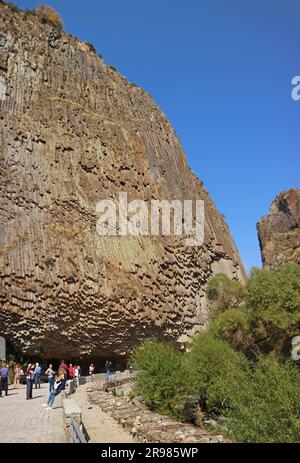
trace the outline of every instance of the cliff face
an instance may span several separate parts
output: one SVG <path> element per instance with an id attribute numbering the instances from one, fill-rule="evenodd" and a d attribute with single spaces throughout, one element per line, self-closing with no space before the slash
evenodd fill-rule
<path id="1" fill-rule="evenodd" d="M 300 264 L 300 189 L 292 189 L 287 192 L 280 193 L 273 202 L 268 215 L 260 220 L 257 225 L 258 233 L 262 256 L 263 265 L 268 268 L 275 268 L 283 264 L 290 263 L 295 263 Z"/>
<path id="2" fill-rule="evenodd" d="M 1 226 L 0 231 L 0 329 L 5 336 L 30 354 L 41 353 L 49 357 L 109 356 L 125 354 L 142 339 L 149 336 L 183 341 L 206 325 L 209 316 L 204 291 L 207 280 L 217 271 L 224 271 L 232 277 L 244 279 L 244 270 L 229 229 L 202 185 L 188 167 L 184 153 L 171 125 L 147 93 L 132 84 L 110 67 L 86 45 L 23 13 L 14 13 L 6 7 L 0 7 L 0 191 Z M 117 198 L 120 191 L 126 191 L 129 199 L 203 199 L 205 203 L 205 245 L 187 248 L 181 237 L 100 237 L 96 231 L 96 203 L 102 199 Z"/>

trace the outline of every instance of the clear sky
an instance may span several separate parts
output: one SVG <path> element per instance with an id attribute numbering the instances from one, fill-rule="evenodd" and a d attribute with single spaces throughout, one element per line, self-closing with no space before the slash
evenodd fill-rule
<path id="1" fill-rule="evenodd" d="M 192 169 L 204 183 L 220 211 L 224 213 L 247 269 L 261 264 L 256 225 L 259 218 L 267 213 L 272 201 L 278 193 L 300 185 L 299 143 L 300 139 L 300 101 L 296 102 L 291 99 L 291 79 L 300 73 L 300 0 L 292 0 L 73 0 L 44 0 L 62 14 L 66 31 L 94 44 L 107 63 L 115 66 L 119 72 L 148 91 L 171 121 L 181 141 Z M 42 2 L 33 0 L 14 0 L 21 8 L 33 8 Z"/>

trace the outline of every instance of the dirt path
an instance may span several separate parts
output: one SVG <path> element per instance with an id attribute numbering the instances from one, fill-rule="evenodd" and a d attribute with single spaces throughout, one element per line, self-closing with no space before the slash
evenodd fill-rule
<path id="1" fill-rule="evenodd" d="M 82 411 L 82 419 L 90 437 L 90 443 L 135 443 L 131 435 L 125 431 L 117 424 L 115 420 L 105 413 L 96 405 L 89 402 L 87 390 L 90 386 L 87 384 L 78 388 L 74 397 Z"/>

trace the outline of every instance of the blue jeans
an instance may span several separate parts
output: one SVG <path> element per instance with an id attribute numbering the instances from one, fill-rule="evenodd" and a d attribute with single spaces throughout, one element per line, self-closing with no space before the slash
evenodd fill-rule
<path id="1" fill-rule="evenodd" d="M 41 387 L 41 375 L 37 374 L 35 374 L 34 381 L 35 385 L 35 389 L 37 389 L 38 385 L 40 389 Z"/>
<path id="2" fill-rule="evenodd" d="M 53 389 L 52 389 L 49 395 L 48 402 L 47 402 L 50 407 L 52 407 L 53 406 L 56 395 L 56 391 Z"/>
<path id="3" fill-rule="evenodd" d="M 109 382 L 110 380 L 110 370 L 107 370 L 106 373 L 106 381 Z"/>
<path id="4" fill-rule="evenodd" d="M 54 386 L 55 381 L 55 377 L 53 376 L 54 377 L 50 377 L 48 378 L 49 386 L 49 392 L 51 392 Z"/>
<path id="5" fill-rule="evenodd" d="M 26 396 L 27 400 L 32 399 L 33 380 L 31 379 L 26 379 L 26 383 L 27 387 L 26 392 Z"/>

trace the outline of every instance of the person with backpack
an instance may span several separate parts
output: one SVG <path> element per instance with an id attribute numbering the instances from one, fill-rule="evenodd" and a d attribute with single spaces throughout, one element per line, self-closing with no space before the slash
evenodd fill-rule
<path id="1" fill-rule="evenodd" d="M 39 364 L 40 363 L 36 363 L 36 366 L 34 372 L 34 378 L 35 388 L 36 390 L 39 386 L 39 390 L 41 387 L 41 376 L 42 370 Z"/>
<path id="2" fill-rule="evenodd" d="M 46 407 L 46 410 L 52 410 L 55 399 L 65 388 L 66 383 L 67 379 L 67 374 L 65 370 L 59 368 L 58 373 L 53 388 L 50 392 L 47 404 L 43 404 L 43 407 Z"/>
<path id="3" fill-rule="evenodd" d="M 35 375 L 34 371 L 35 367 L 34 364 L 29 364 L 27 370 L 25 374 L 26 376 L 26 387 L 27 385 L 26 392 L 26 400 L 32 400 L 32 394 L 34 379 Z"/>

